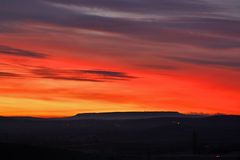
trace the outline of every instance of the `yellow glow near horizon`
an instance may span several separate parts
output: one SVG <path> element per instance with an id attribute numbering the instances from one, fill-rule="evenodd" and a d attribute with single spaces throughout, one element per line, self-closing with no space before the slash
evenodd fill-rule
<path id="1" fill-rule="evenodd" d="M 112 103 L 108 103 L 96 101 L 87 101 L 83 100 L 75 101 L 58 101 L 38 100 L 34 99 L 18 98 L 0 97 L 0 102 L 1 106 L 0 115 L 9 116 L 22 116 L 47 117 L 62 117 L 71 116 L 78 113 L 89 112 L 104 112 L 113 111 L 109 109 L 115 108 L 113 109 L 116 111 L 125 111 L 124 108 L 133 108 L 133 105 L 119 104 L 117 105 Z"/>

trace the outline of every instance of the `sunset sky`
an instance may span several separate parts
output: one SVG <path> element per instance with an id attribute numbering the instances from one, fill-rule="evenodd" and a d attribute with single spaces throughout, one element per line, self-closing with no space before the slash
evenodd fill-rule
<path id="1" fill-rule="evenodd" d="M 240 114 L 240 0 L 235 0 L 0 0 L 0 116 L 30 116 L 47 117 L 70 116 L 77 113 L 88 112 L 143 111 L 176 111 L 184 113 L 211 113 Z"/>

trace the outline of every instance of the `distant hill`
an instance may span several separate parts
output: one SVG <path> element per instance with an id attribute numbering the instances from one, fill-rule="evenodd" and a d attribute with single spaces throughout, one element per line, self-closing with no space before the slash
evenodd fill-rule
<path id="1" fill-rule="evenodd" d="M 0 120 L 65 120 L 63 119 L 70 120 L 115 120 L 131 120 L 143 119 L 162 118 L 166 117 L 173 118 L 194 118 L 205 117 L 209 117 L 209 115 L 193 114 L 185 114 L 173 111 L 167 111 L 165 112 L 111 112 L 91 113 L 80 113 L 70 117 L 62 118 L 45 118 L 27 117 L 23 117 L 19 116 L 9 117 L 0 116 Z"/>
<path id="2" fill-rule="evenodd" d="M 189 115 L 182 114 L 178 112 L 107 112 L 105 113 L 84 113 L 78 114 L 72 117 L 69 118 L 72 119 L 96 119 L 109 120 L 126 119 L 147 119 L 152 118 L 169 117 L 182 117 L 191 116 Z"/>
<path id="3" fill-rule="evenodd" d="M 213 155 L 223 155 L 225 160 L 239 160 L 240 148 L 240 116 L 228 115 L 195 115 L 183 114 L 176 112 L 117 112 L 113 113 L 98 113 L 78 114 L 72 117 L 66 118 L 61 118 L 43 119 L 27 117 L 0 117 L 0 151 L 10 157 L 17 156 L 11 159 L 22 159 L 20 157 L 28 157 L 23 159 L 35 159 L 36 154 L 38 159 L 82 159 L 87 160 L 88 158 L 92 160 L 110 159 L 121 160 L 148 160 L 150 155 L 152 155 L 152 160 L 161 159 L 167 160 L 178 159 L 191 159 L 198 160 L 215 159 Z M 161 157 L 166 155 L 171 157 Z M 180 158 L 184 155 L 188 156 Z M 114 158 L 107 158 L 112 156 Z"/>

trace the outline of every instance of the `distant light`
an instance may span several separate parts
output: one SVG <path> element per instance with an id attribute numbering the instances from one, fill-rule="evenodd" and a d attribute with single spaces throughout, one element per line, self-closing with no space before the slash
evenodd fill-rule
<path id="1" fill-rule="evenodd" d="M 216 158 L 221 158 L 221 155 L 216 155 Z"/>
<path id="2" fill-rule="evenodd" d="M 181 122 L 177 121 L 172 121 L 172 123 L 177 125 L 180 126 L 181 124 Z"/>

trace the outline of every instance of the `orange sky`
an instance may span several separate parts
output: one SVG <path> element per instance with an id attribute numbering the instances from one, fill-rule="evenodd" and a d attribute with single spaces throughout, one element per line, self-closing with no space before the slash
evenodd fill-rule
<path id="1" fill-rule="evenodd" d="M 125 15 L 120 9 L 113 7 L 103 14 L 103 10 L 95 9 L 93 13 L 90 6 L 82 8 L 77 5 L 58 4 L 50 2 L 41 5 L 47 9 L 54 7 L 52 12 L 41 13 L 34 10 L 25 10 L 30 13 L 34 12 L 33 17 L 27 17 L 21 9 L 13 11 L 14 7 L 22 6 L 16 2 L 12 4 L 6 2 L 6 9 L 0 8 L 0 13 L 8 14 L 10 18 L 0 17 L 0 116 L 29 116 L 50 117 L 69 116 L 83 112 L 145 111 L 177 111 L 185 113 L 211 113 L 240 114 L 240 60 L 240 45 L 240 40 L 237 36 L 239 29 L 235 29 L 236 35 L 223 26 L 228 26 L 227 22 L 223 22 L 222 28 L 218 28 L 215 23 L 220 23 L 217 18 L 212 20 L 212 25 L 204 21 L 201 13 L 188 9 L 193 15 L 192 19 L 187 19 L 189 24 L 181 25 L 177 18 L 186 18 L 181 9 L 176 13 L 154 13 L 165 26 L 157 25 L 151 21 L 154 16 L 137 12 L 132 13 L 127 10 Z M 75 19 L 67 21 L 63 18 L 69 17 L 74 13 Z M 29 5 L 35 6 L 38 1 L 30 2 L 26 0 Z M 206 25 L 195 26 L 197 20 Z M 63 9 L 62 15 L 54 15 Z M 232 12 L 224 10 L 229 15 L 233 16 Z M 205 16 L 210 16 L 211 9 Z M 130 25 L 125 29 L 123 25 Z M 236 21 L 240 23 L 237 16 Z M 137 25 L 141 22 L 142 26 Z M 92 16 L 96 16 L 94 20 Z"/>

